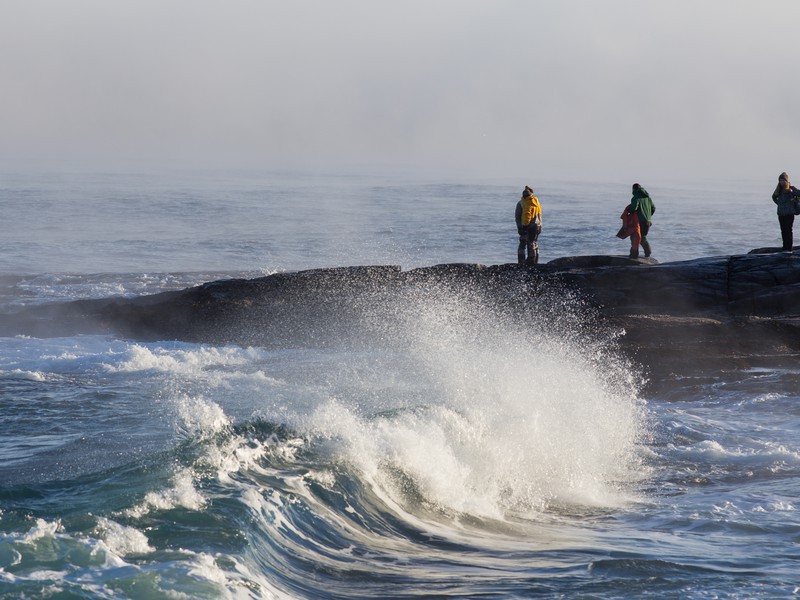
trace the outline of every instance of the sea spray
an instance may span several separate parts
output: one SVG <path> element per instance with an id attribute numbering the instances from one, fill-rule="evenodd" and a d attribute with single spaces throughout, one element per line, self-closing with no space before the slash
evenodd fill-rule
<path id="1" fill-rule="evenodd" d="M 208 597 L 236 588 L 313 598 L 316 588 L 308 570 L 338 574 L 326 582 L 346 598 L 350 579 L 379 583 L 412 571 L 422 590 L 452 567 L 451 555 L 429 540 L 483 540 L 487 548 L 514 547 L 514 524 L 523 518 L 537 535 L 537 547 L 571 543 L 546 523 L 553 515 L 582 514 L 586 507 L 616 507 L 628 498 L 628 485 L 643 474 L 636 449 L 645 428 L 634 370 L 614 356 L 612 332 L 598 331 L 578 302 L 569 296 L 541 297 L 523 314 L 510 312 L 475 289 L 430 285 L 364 310 L 368 334 L 351 348 L 288 348 L 279 350 L 176 344 L 132 344 L 87 358 L 111 381 L 124 376 L 158 388 L 154 401 L 174 425 L 174 443 L 155 464 L 135 470 L 138 488 L 116 511 L 106 511 L 102 517 L 120 525 L 123 540 L 108 522 L 95 521 L 89 537 L 127 553 L 124 561 L 139 564 L 144 572 L 118 576 L 119 590 L 143 580 L 154 590 L 199 590 Z M 479 554 L 465 561 L 464 573 L 494 567 Z M 149 570 L 148 562 L 165 555 L 160 567 Z M 205 532 L 203 545 L 191 544 L 200 531 Z M 592 535 L 581 531 L 581 545 Z"/>
<path id="2" fill-rule="evenodd" d="M 255 348 L 141 341 L 95 336 L 4 338 L 2 346 L 2 501 L 0 505 L 0 598 L 408 598 L 412 597 L 775 598 L 796 596 L 800 482 L 798 368 L 767 365 L 763 372 L 704 370 L 698 378 L 679 372 L 650 386 L 638 437 L 645 437 L 651 420 L 654 439 L 637 446 L 654 470 L 633 486 L 647 501 L 608 509 L 555 504 L 522 520 L 510 509 L 505 521 L 483 520 L 438 508 L 416 474 L 397 461 L 359 460 L 356 444 L 377 442 L 365 428 L 374 423 L 391 430 L 404 418 L 427 426 L 432 413 L 472 442 L 487 428 L 466 420 L 470 397 L 449 383 L 459 373 L 446 353 L 439 362 L 414 325 L 426 303 L 391 296 L 373 310 L 374 332 L 387 334 L 358 349 L 298 344 Z M 516 197 L 509 185 L 387 184 L 386 178 L 291 176 L 268 181 L 204 174 L 176 180 L 172 169 L 168 178 L 144 174 L 123 178 L 11 174 L 8 199 L 16 198 L 3 257 L 7 273 L 0 294 L 9 311 L 34 304 L 176 290 L 225 278 L 258 277 L 262 269 L 283 271 L 349 264 L 400 264 L 405 269 L 455 261 L 479 261 L 508 274 L 517 239 L 508 213 Z M 770 201 L 753 204 L 763 193 L 763 182 L 737 183 L 726 186 L 671 185 L 661 192 L 671 207 L 658 218 L 658 262 L 742 252 L 780 240 Z M 638 403 L 637 367 L 614 359 L 614 335 L 559 289 L 549 307 L 522 285 L 507 292 L 531 305 L 531 315 L 500 321 L 511 342 L 526 347 L 545 335 L 571 374 L 588 364 L 614 401 Z M 621 186 L 551 182 L 542 261 L 575 254 L 575 231 L 581 231 L 581 253 L 610 255 L 622 251 L 613 235 L 618 212 L 608 212 Z M 172 225 L 146 234 L 88 239 L 75 211 L 49 211 L 46 205 L 130 206 L 133 197 L 137 214 Z M 307 242 L 307 219 L 298 218 L 297 197 L 307 192 L 318 206 L 336 206 L 345 193 L 358 204 L 337 221 L 362 219 L 358 246 Z M 205 501 L 194 509 L 180 503 L 133 518 L 122 514 L 152 493 L 170 492 L 186 473 Z M 472 324 L 461 323 L 462 347 L 483 347 L 486 313 L 504 313 L 502 292 L 487 300 L 475 298 Z M 220 429 L 190 427 L 179 415 L 183 403 L 216 403 L 230 424 Z M 639 470 L 635 456 L 616 484 L 611 478 L 602 485 L 623 500 Z M 227 236 L 208 225 L 221 207 L 239 206 Z M 468 235 L 445 233 L 454 214 L 468 215 Z M 405 303 L 405 328 L 383 326 L 397 305 Z M 516 414 L 529 419 L 545 406 L 520 403 Z M 74 233 L 72 240 L 46 239 L 49 230 Z M 343 422 L 325 422 L 328 405 Z M 105 216 L 131 231 L 113 209 Z M 507 463 L 526 457 L 524 443 Z M 699 196 L 711 210 L 694 212 Z M 454 289 L 455 297 L 474 295 L 473 291 Z M 557 319 L 562 298 L 570 310 Z M 380 450 L 390 457 L 392 436 Z M 325 231 L 336 239 L 336 224 Z"/>
<path id="3" fill-rule="evenodd" d="M 614 506 L 625 500 L 627 485 L 644 475 L 638 449 L 646 431 L 644 412 L 637 398 L 638 376 L 613 350 L 613 334 L 593 329 L 581 301 L 557 290 L 531 295 L 530 310 L 507 311 L 476 289 L 429 285 L 394 302 L 392 318 L 401 326 L 383 339 L 395 339 L 408 389 L 418 387 L 411 398 L 388 391 L 375 407 L 336 396 L 318 407 L 308 422 L 315 437 L 338 439 L 342 459 L 352 464 L 393 499 L 406 506 L 417 504 L 443 512 L 493 518 L 581 506 Z"/>

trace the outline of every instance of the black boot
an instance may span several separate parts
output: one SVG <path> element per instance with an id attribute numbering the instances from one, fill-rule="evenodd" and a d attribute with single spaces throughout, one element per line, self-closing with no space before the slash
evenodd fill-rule
<path id="1" fill-rule="evenodd" d="M 638 250 L 631 250 L 629 256 L 629 258 L 633 259 L 637 259 L 639 258 L 639 254 Z"/>
<path id="2" fill-rule="evenodd" d="M 650 245 L 648 241 L 642 241 L 641 244 L 644 251 L 644 255 L 646 258 L 651 256 L 652 252 L 652 250 Z"/>
<path id="3" fill-rule="evenodd" d="M 525 255 L 523 254 L 518 254 L 518 264 L 521 265 L 525 264 Z"/>

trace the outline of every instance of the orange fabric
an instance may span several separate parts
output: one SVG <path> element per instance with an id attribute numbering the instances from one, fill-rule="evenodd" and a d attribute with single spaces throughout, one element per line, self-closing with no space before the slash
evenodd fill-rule
<path id="1" fill-rule="evenodd" d="M 623 223 L 622 228 L 626 237 L 631 236 L 631 248 L 633 251 L 637 251 L 641 240 L 641 233 L 638 215 L 635 211 L 630 211 L 630 205 L 627 205 L 621 216 Z"/>

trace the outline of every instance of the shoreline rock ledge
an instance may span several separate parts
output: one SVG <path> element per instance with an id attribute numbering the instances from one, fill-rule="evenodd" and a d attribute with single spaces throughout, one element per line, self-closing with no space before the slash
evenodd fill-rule
<path id="1" fill-rule="evenodd" d="M 605 256 L 571 256 L 533 267 L 514 265 L 446 264 L 403 271 L 399 266 L 364 266 L 329 268 L 276 274 L 260 278 L 221 280 L 182 290 L 138 297 L 83 300 L 28 307 L 0 316 L 0 336 L 27 335 L 42 337 L 79 334 L 109 334 L 146 341 L 163 340 L 269 346 L 332 344 L 367 329 L 374 333 L 398 315 L 401 299 L 435 289 L 452 297 L 479 297 L 501 310 L 523 314 L 539 303 L 558 303 L 557 297 L 576 297 L 598 329 L 625 330 L 619 339 L 620 350 L 655 374 L 688 373 L 711 368 L 740 368 L 762 364 L 800 365 L 800 252 L 784 253 L 760 249 L 744 255 L 723 256 L 660 264 L 653 260 Z"/>

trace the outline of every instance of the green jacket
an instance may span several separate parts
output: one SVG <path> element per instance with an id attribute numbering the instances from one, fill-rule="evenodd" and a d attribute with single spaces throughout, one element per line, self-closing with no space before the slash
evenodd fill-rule
<path id="1" fill-rule="evenodd" d="M 632 211 L 636 211 L 641 221 L 649 222 L 652 220 L 652 216 L 656 209 L 654 204 L 648 193 L 645 189 L 641 187 L 635 190 L 634 190 L 630 205 Z"/>

